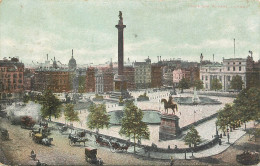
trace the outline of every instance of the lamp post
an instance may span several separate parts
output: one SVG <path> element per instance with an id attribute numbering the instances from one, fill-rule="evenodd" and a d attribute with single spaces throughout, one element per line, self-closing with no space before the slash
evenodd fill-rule
<path id="1" fill-rule="evenodd" d="M 227 129 L 227 133 L 228 145 L 230 142 L 229 141 L 230 137 L 229 133 L 229 129 Z"/>
<path id="2" fill-rule="evenodd" d="M 218 136 L 218 135 L 217 122 L 216 124 L 215 122 L 216 128 L 216 136 Z"/>

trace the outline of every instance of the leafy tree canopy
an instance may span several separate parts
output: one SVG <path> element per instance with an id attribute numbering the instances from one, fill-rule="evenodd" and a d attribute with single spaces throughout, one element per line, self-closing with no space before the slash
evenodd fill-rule
<path id="1" fill-rule="evenodd" d="M 129 137 L 134 139 L 134 143 L 136 140 L 137 139 L 141 139 L 141 138 L 145 139 L 149 139 L 150 135 L 150 133 L 148 127 L 146 123 L 142 121 L 143 117 L 143 112 L 135 106 L 133 102 L 129 101 L 130 102 L 127 102 L 124 108 L 124 116 L 122 119 L 122 124 L 121 128 L 119 132 L 120 135 L 125 135 L 123 136 Z M 134 149 L 135 151 L 135 146 Z"/>
<path id="2" fill-rule="evenodd" d="M 88 120 L 87 124 L 90 129 L 96 129 L 98 131 L 99 129 L 103 129 L 104 127 L 108 128 L 109 126 L 110 117 L 107 113 L 105 104 L 101 104 L 95 105 L 97 104 L 91 104 L 89 108 L 89 112 L 90 112 L 88 116 Z"/>
<path id="3" fill-rule="evenodd" d="M 78 112 L 74 111 L 74 105 L 72 104 L 66 104 L 64 112 L 64 115 L 66 120 L 71 122 L 75 121 L 79 121 Z"/>
<path id="4" fill-rule="evenodd" d="M 196 87 L 197 90 L 203 89 L 203 81 L 199 80 L 195 80 L 193 84 L 193 87 Z"/>
<path id="5" fill-rule="evenodd" d="M 201 142 L 201 140 L 198 132 L 193 125 L 189 130 L 187 134 L 184 139 L 186 145 L 191 145 L 191 144 L 195 146 Z"/>
<path id="6" fill-rule="evenodd" d="M 38 98 L 38 102 L 42 105 L 41 110 L 41 114 L 43 118 L 49 117 L 49 119 L 50 121 L 52 116 L 56 118 L 60 117 L 61 115 L 61 107 L 62 105 L 59 99 L 53 94 L 51 90 L 47 90 L 45 91 L 44 91 L 43 95 L 36 97 Z"/>
<path id="7" fill-rule="evenodd" d="M 183 93 L 183 89 L 189 89 L 190 87 L 190 83 L 188 79 L 186 78 L 182 78 L 179 83 L 178 86 L 179 90 L 180 88 Z"/>
<path id="8" fill-rule="evenodd" d="M 242 89 L 243 82 L 241 76 L 236 75 L 236 76 L 233 77 L 230 83 L 231 87 L 231 89 L 239 90 L 243 90 Z"/>
<path id="9" fill-rule="evenodd" d="M 215 78 L 211 80 L 211 90 L 221 90 L 222 89 L 222 85 L 220 81 L 218 81 L 220 80 Z"/>

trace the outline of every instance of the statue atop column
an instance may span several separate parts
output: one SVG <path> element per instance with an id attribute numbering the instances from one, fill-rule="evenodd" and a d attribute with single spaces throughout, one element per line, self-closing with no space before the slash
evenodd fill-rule
<path id="1" fill-rule="evenodd" d="M 117 24 L 123 25 L 123 20 L 122 13 L 123 12 L 119 11 L 119 17 L 118 15 L 119 19 L 119 23 Z"/>

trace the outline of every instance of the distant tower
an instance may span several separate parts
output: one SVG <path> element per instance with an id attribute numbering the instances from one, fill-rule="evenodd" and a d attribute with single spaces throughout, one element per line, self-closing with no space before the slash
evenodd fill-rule
<path id="1" fill-rule="evenodd" d="M 203 56 L 201 52 L 200 59 L 200 63 L 204 62 L 203 61 Z"/>
<path id="2" fill-rule="evenodd" d="M 55 58 L 54 56 L 53 67 L 53 68 L 57 69 L 58 67 L 57 63 L 55 59 Z"/>
<path id="3" fill-rule="evenodd" d="M 73 48 L 72 50 L 72 56 L 70 60 L 69 61 L 68 65 L 69 69 L 73 70 L 77 68 L 76 60 L 74 59 L 73 54 Z"/>

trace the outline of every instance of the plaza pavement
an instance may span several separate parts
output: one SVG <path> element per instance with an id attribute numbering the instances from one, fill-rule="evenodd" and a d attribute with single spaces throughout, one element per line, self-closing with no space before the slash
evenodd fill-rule
<path id="1" fill-rule="evenodd" d="M 224 151 L 229 147 L 231 146 L 240 138 L 246 133 L 244 130 L 245 129 L 241 127 L 229 133 L 230 137 L 229 140 L 229 144 L 228 141 L 227 136 L 223 136 L 222 140 L 221 138 L 222 144 L 220 145 L 218 144 L 214 146 L 211 148 L 197 152 L 194 152 L 192 157 L 192 153 L 186 153 L 186 159 L 190 159 L 207 157 L 211 156 L 216 155 Z M 172 157 L 175 159 L 185 159 L 185 153 L 169 153 L 153 152 L 149 152 L 145 153 L 143 149 L 138 149 L 136 154 L 143 157 L 148 158 L 164 160 L 168 160 Z M 247 125 L 249 128 L 254 126 L 253 122 L 248 122 Z"/>

